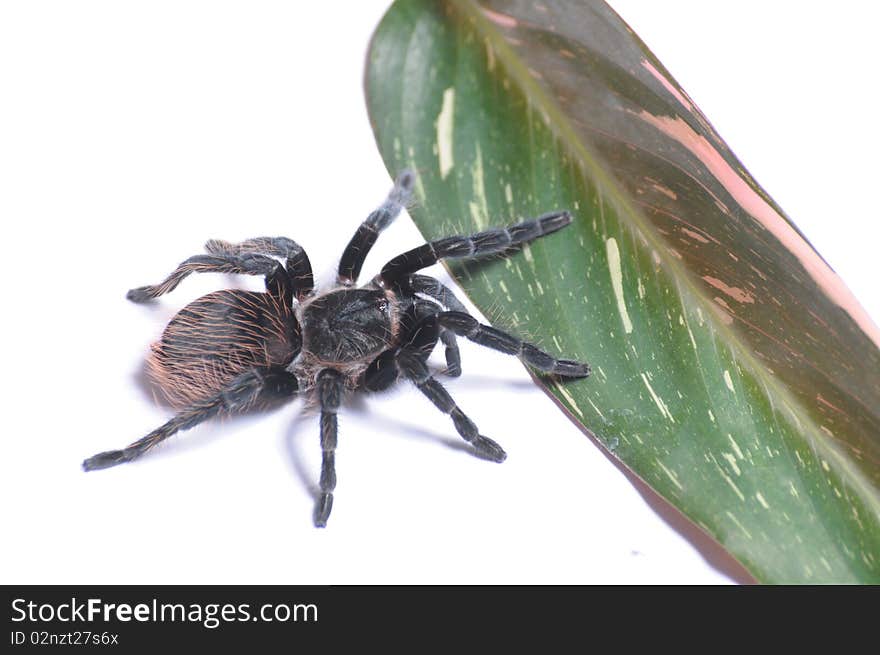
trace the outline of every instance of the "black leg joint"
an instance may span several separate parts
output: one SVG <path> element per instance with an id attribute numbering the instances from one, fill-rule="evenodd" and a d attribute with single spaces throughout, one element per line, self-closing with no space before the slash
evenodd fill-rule
<path id="1" fill-rule="evenodd" d="M 426 383 L 430 378 L 430 373 L 427 366 L 417 354 L 403 349 L 397 356 L 397 362 L 400 370 L 418 386 L 420 387 Z"/>
<path id="2" fill-rule="evenodd" d="M 522 343 L 519 339 L 502 331 L 496 329 L 490 326 L 481 325 L 475 333 L 469 336 L 470 340 L 478 344 L 497 350 L 506 354 L 519 354 Z"/>
<path id="3" fill-rule="evenodd" d="M 433 404 L 444 413 L 449 414 L 458 409 L 452 398 L 445 388 L 432 378 L 428 378 L 425 382 L 418 386 Z"/>
<path id="4" fill-rule="evenodd" d="M 316 504 L 313 517 L 315 527 L 323 528 L 326 527 L 327 521 L 331 512 L 333 504 L 333 497 L 332 493 L 328 492 L 322 494 Z"/>
<path id="5" fill-rule="evenodd" d="M 454 333 L 446 329 L 440 329 L 439 336 L 445 347 L 445 356 L 447 365 L 445 374 L 451 377 L 458 377 L 462 374 L 460 353 Z"/>
<path id="6" fill-rule="evenodd" d="M 455 236 L 440 239 L 427 244 L 436 261 L 438 259 L 447 257 L 452 258 L 456 258 L 467 257 L 475 254 L 475 245 L 473 241 L 465 237 Z"/>
<path id="7" fill-rule="evenodd" d="M 520 243 L 540 237 L 543 233 L 539 221 L 530 221 L 511 226 L 507 229 L 513 243 Z"/>
<path id="8" fill-rule="evenodd" d="M 321 445 L 322 451 L 334 451 L 337 446 L 338 420 L 336 414 L 325 411 L 321 415 L 320 419 L 321 433 Z"/>
<path id="9" fill-rule="evenodd" d="M 334 369 L 324 369 L 317 375 L 317 382 L 318 396 L 322 411 L 333 413 L 338 409 L 341 403 L 341 396 L 343 388 L 343 375 Z"/>
<path id="10" fill-rule="evenodd" d="M 322 462 L 322 466 L 320 480 L 320 488 L 322 492 L 327 493 L 331 492 L 335 489 L 336 485 L 335 458 L 335 453 L 331 451 L 324 454 Z"/>
<path id="11" fill-rule="evenodd" d="M 475 234 L 472 238 L 473 248 L 474 254 L 480 254 L 488 252 L 497 252 L 509 247 L 512 243 L 512 239 L 510 233 L 505 229 L 495 229 Z"/>
<path id="12" fill-rule="evenodd" d="M 367 253 L 373 246 L 379 237 L 379 231 L 372 223 L 364 222 L 357 230 L 343 253 L 339 266 L 338 273 L 340 281 L 347 283 L 353 283 L 359 276 Z"/>
<path id="13" fill-rule="evenodd" d="M 421 293 L 431 298 L 448 310 L 466 313 L 466 308 L 450 289 L 431 276 L 414 274 L 407 279 L 404 284 L 405 288 L 411 293 Z"/>
<path id="14" fill-rule="evenodd" d="M 382 205 L 372 212 L 368 216 L 355 233 L 342 255 L 338 271 L 338 281 L 345 285 L 353 284 L 357 280 L 366 257 L 378 238 L 379 233 L 391 224 L 400 213 L 411 195 L 415 182 L 415 173 L 409 170 L 404 170 L 399 174 L 391 191 Z"/>
<path id="15" fill-rule="evenodd" d="M 537 369 L 546 372 L 551 372 L 554 370 L 557 360 L 547 353 L 528 343 L 522 343 L 521 357 L 524 362 Z"/>
<path id="16" fill-rule="evenodd" d="M 473 317 L 466 313 L 462 312 L 453 311 L 451 312 L 444 312 L 437 315 L 437 319 L 441 326 L 445 327 L 451 330 L 456 334 L 470 338 L 473 335 L 480 329 L 480 323 Z"/>
<path id="17" fill-rule="evenodd" d="M 471 442 L 479 435 L 478 427 L 456 406 L 450 413 L 450 415 L 456 428 L 459 433 L 465 440 Z"/>
<path id="18" fill-rule="evenodd" d="M 396 361 L 396 351 L 385 351 L 372 362 L 364 373 L 363 382 L 364 387 L 369 391 L 374 392 L 382 391 L 390 387 L 398 378 L 398 369 Z"/>
<path id="19" fill-rule="evenodd" d="M 534 221 L 539 224 L 541 231 L 541 236 L 545 236 L 554 232 L 570 224 L 572 220 L 571 214 L 567 211 L 551 212 L 543 215 Z"/>

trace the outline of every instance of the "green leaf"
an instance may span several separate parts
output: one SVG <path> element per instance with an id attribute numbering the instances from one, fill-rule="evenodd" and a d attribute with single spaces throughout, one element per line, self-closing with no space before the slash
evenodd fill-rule
<path id="1" fill-rule="evenodd" d="M 561 208 L 573 210 L 575 224 L 506 258 L 449 267 L 468 294 L 494 324 L 537 341 L 552 352 L 592 362 L 594 377 L 579 382 L 540 381 L 570 414 L 631 469 L 722 544 L 762 582 L 880 582 L 880 336 L 846 287 L 742 166 L 664 67 L 611 9 L 599 2 L 470 0 L 398 0 L 376 30 L 365 73 L 369 109 L 379 147 L 390 172 L 410 166 L 419 172 L 414 219 L 427 238 L 472 232 Z"/>

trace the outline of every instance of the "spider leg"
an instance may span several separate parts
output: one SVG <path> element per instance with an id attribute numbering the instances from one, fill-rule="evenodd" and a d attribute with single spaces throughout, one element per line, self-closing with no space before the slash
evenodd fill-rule
<path id="1" fill-rule="evenodd" d="M 298 384 L 295 376 L 279 367 L 257 368 L 242 374 L 233 379 L 225 389 L 210 397 L 181 411 L 163 425 L 142 438 L 119 450 L 101 452 L 85 460 L 82 464 L 85 471 L 90 471 L 106 468 L 130 461 L 140 456 L 159 443 L 179 431 L 189 429 L 223 412 L 237 412 L 249 407 L 258 400 L 269 402 L 279 401 L 293 396 L 298 391 Z"/>
<path id="2" fill-rule="evenodd" d="M 476 343 L 509 354 L 516 355 L 525 363 L 543 372 L 562 376 L 579 378 L 589 376 L 591 370 L 588 364 L 566 359 L 557 359 L 533 345 L 507 333 L 487 325 L 480 324 L 475 318 L 464 312 L 451 311 L 437 314 L 437 320 L 440 326 L 448 328 L 458 335 L 463 336 Z"/>
<path id="3" fill-rule="evenodd" d="M 356 282 L 366 257 L 378 238 L 379 233 L 391 224 L 398 215 L 411 195 L 415 180 L 415 175 L 412 171 L 404 170 L 398 176 L 392 189 L 384 203 L 378 208 L 372 212 L 368 216 L 359 227 L 345 249 L 340 260 L 338 271 L 338 283 L 346 285 L 350 285 Z"/>
<path id="4" fill-rule="evenodd" d="M 467 312 L 466 308 L 456 296 L 453 291 L 434 278 L 426 275 L 412 275 L 407 278 L 405 286 L 409 292 L 424 294 L 449 310 Z M 460 353 L 454 333 L 446 328 L 440 327 L 439 337 L 445 348 L 445 354 L 447 365 L 445 374 L 451 377 L 457 377 L 461 375 L 461 362 Z"/>
<path id="5" fill-rule="evenodd" d="M 427 365 L 418 354 L 404 348 L 397 355 L 396 362 L 400 372 L 407 376 L 428 399 L 439 409 L 450 416 L 456 429 L 463 439 L 472 445 L 478 453 L 495 462 L 503 462 L 506 458 L 506 454 L 499 444 L 485 436 L 480 435 L 477 426 L 461 410 L 444 387 L 430 375 Z"/>
<path id="6" fill-rule="evenodd" d="M 443 373 L 451 377 L 457 377 L 461 375 L 461 358 L 456 336 L 452 331 L 444 327 L 438 327 L 438 336 L 445 348 L 445 354 L 447 366 Z M 413 326 L 413 330 L 419 327 L 421 321 L 429 317 L 434 317 L 442 308 L 436 302 L 417 297 L 413 301 L 413 309 L 415 322 Z M 431 342 L 429 350 L 433 350 L 435 343 Z"/>
<path id="7" fill-rule="evenodd" d="M 182 280 L 192 273 L 202 273 L 215 272 L 266 276 L 266 289 L 288 299 L 292 294 L 292 284 L 288 273 L 280 263 L 271 257 L 261 254 L 245 253 L 240 255 L 236 254 L 218 254 L 196 255 L 182 262 L 171 274 L 158 284 L 140 287 L 129 290 L 126 297 L 135 302 L 145 302 L 169 292 L 176 288 Z"/>
<path id="8" fill-rule="evenodd" d="M 441 327 L 439 330 L 439 335 L 440 341 L 445 345 L 445 355 L 447 366 L 444 372 L 448 377 L 459 377 L 462 371 L 461 366 L 461 359 L 460 352 L 455 335 L 452 331 Z"/>
<path id="9" fill-rule="evenodd" d="M 408 277 L 406 281 L 406 286 L 412 293 L 421 293 L 435 300 L 448 310 L 466 312 L 467 310 L 461 301 L 457 298 L 452 290 L 433 277 L 425 275 L 414 274 Z"/>
<path id="10" fill-rule="evenodd" d="M 492 229 L 469 236 L 452 236 L 429 242 L 395 257 L 384 266 L 379 276 L 380 282 L 387 285 L 447 258 L 468 258 L 500 253 L 511 247 L 557 231 L 571 222 L 571 215 L 565 211 L 546 214 L 536 219 L 504 228 Z"/>
<path id="11" fill-rule="evenodd" d="M 324 369 L 317 375 L 317 393 L 321 409 L 321 415 L 320 419 L 321 431 L 322 465 L 320 479 L 320 496 L 315 507 L 313 518 L 315 527 L 325 527 L 333 506 L 333 494 L 336 484 L 335 461 L 335 451 L 337 444 L 337 412 L 340 405 L 344 386 L 344 376 L 334 369 Z"/>
<path id="12" fill-rule="evenodd" d="M 257 237 L 235 244 L 220 240 L 212 239 L 205 243 L 206 252 L 216 255 L 233 255 L 260 254 L 283 258 L 286 262 L 286 269 L 293 285 L 293 292 L 300 301 L 311 293 L 314 287 L 314 281 L 310 261 L 304 249 L 291 239 L 284 237 Z"/>
<path id="13" fill-rule="evenodd" d="M 415 325 L 404 344 L 397 352 L 390 350 L 383 353 L 370 365 L 365 373 L 364 385 L 368 390 L 375 391 L 385 389 L 395 381 L 401 372 L 439 409 L 450 416 L 456 429 L 463 439 L 472 445 L 477 452 L 488 459 L 498 462 L 503 462 L 507 454 L 496 442 L 480 434 L 477 427 L 460 409 L 443 386 L 432 377 L 425 362 L 436 344 L 439 333 L 439 326 L 435 313 L 424 317 Z"/>

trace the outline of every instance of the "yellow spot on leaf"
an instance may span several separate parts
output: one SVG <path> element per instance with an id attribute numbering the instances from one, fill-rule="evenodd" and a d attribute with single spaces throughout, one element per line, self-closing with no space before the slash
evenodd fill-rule
<path id="1" fill-rule="evenodd" d="M 620 254 L 616 240 L 612 237 L 606 240 L 606 250 L 612 287 L 616 300 L 618 309 L 624 329 L 625 333 L 629 334 L 633 331 L 633 327 L 626 306 L 624 297 Z"/>
<path id="2" fill-rule="evenodd" d="M 455 91 L 452 86 L 444 91 L 441 109 L 437 119 L 437 136 L 439 167 L 442 179 L 445 179 L 454 165 L 453 156 L 453 126 Z"/>

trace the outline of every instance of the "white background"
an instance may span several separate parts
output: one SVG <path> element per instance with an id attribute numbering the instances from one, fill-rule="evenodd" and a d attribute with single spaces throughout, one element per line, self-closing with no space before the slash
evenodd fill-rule
<path id="1" fill-rule="evenodd" d="M 304 245 L 325 280 L 353 230 L 390 186 L 366 117 L 361 82 L 367 40 L 387 5 L 384 0 L 332 3 L 174 2 L 5 2 L 0 5 L 0 216 L 4 241 L 2 488 L 0 583 L 284 583 L 743 582 L 749 578 L 708 540 L 613 463 L 536 389 L 517 360 L 463 344 L 465 376 L 447 385 L 461 405 L 510 455 L 500 467 L 468 455 L 448 419 L 406 384 L 380 397 L 352 400 L 341 412 L 336 503 L 326 531 L 311 527 L 312 492 L 319 468 L 318 420 L 297 402 L 268 415 L 227 420 L 179 435 L 136 463 L 86 475 L 78 468 L 83 457 L 133 441 L 169 417 L 141 382 L 142 359 L 167 320 L 190 299 L 231 282 L 221 276 L 193 277 L 155 306 L 136 306 L 123 299 L 127 288 L 157 281 L 210 237 L 236 240 L 263 234 L 287 234 Z M 876 269 L 877 236 L 876 11 L 870 2 L 796 3 L 617 0 L 612 2 L 695 100 L 746 165 L 848 283 L 876 321 L 880 314 Z M 365 266 L 365 278 L 392 255 L 422 241 L 405 215 L 385 233 Z"/>

